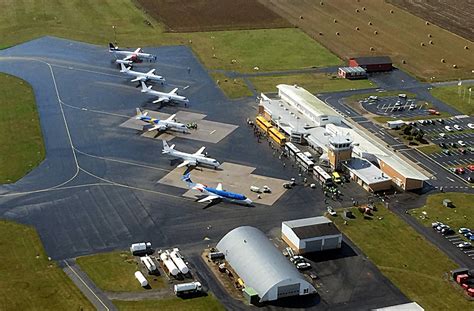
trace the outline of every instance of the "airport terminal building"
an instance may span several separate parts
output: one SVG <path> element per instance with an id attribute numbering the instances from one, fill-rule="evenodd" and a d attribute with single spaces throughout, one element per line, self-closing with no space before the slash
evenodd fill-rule
<path id="1" fill-rule="evenodd" d="M 243 226 L 234 229 L 228 233 L 221 239 L 217 245 L 217 249 L 224 254 L 227 261 L 244 282 L 246 289 L 249 288 L 256 292 L 261 302 L 267 301 L 271 301 L 290 296 L 306 295 L 316 293 L 315 289 L 282 254 L 270 241 L 263 232 L 253 227 L 247 226 Z"/>
<path id="2" fill-rule="evenodd" d="M 407 159 L 386 147 L 385 143 L 369 133 L 360 126 L 347 120 L 338 112 L 321 100 L 303 88 L 296 85 L 277 85 L 278 98 L 270 98 L 262 93 L 258 113 L 274 124 L 289 137 L 291 142 L 306 143 L 321 155 L 320 159 L 325 159 L 330 165 L 333 170 L 348 172 L 353 180 L 358 183 L 368 191 L 373 192 L 387 190 L 394 186 L 402 190 L 414 190 L 422 188 L 425 181 L 429 179 L 420 168 Z"/>

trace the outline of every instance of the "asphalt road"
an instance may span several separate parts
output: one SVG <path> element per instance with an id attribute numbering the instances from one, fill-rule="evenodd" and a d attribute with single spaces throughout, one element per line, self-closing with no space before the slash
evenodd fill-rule
<path id="1" fill-rule="evenodd" d="M 280 227 L 281 221 L 321 215 L 326 207 L 322 192 L 298 185 L 283 196 L 271 207 L 257 205 L 251 208 L 222 203 L 204 210 L 202 205 L 182 196 L 185 190 L 156 183 L 172 169 L 169 159 L 161 155 L 161 142 L 141 137 L 136 131 L 118 126 L 135 113 L 135 108 L 157 109 L 149 96 L 143 94 L 128 82 L 129 78 L 120 75 L 106 48 L 52 37 L 45 37 L 0 51 L 0 70 L 21 77 L 31 84 L 35 93 L 46 149 L 46 159 L 28 175 L 14 184 L 0 186 L 0 217 L 31 225 L 37 229 L 48 255 L 58 261 L 88 254 L 126 248 L 133 242 L 151 241 L 154 247 L 159 248 L 192 244 L 201 249 L 219 240 L 230 230 L 243 225 L 254 226 L 265 232 Z M 239 125 L 237 129 L 217 144 L 207 144 L 207 150 L 216 159 L 257 167 L 253 173 L 287 180 L 298 175 L 297 169 L 289 165 L 283 166 L 266 143 L 257 143 L 251 128 L 246 125 L 246 119 L 256 116 L 255 99 L 228 100 L 188 48 L 181 46 L 143 49 L 158 56 L 157 64 L 143 63 L 135 66 L 135 70 L 144 71 L 154 68 L 168 80 L 164 86 L 155 85 L 155 89 L 167 91 L 178 86 L 190 100 L 190 107 L 166 106 L 160 110 L 168 114 L 183 110 L 207 114 L 207 120 Z M 199 148 L 202 144 L 196 141 L 176 138 L 173 142 L 190 150 Z M 346 189 L 361 202 L 367 195 L 362 189 L 348 185 Z M 387 292 L 388 300 L 404 302 L 406 298 L 400 292 Z M 360 300 L 349 300 L 344 304 L 349 310 L 363 309 Z M 347 194 L 342 202 L 334 202 L 335 207 L 351 204 Z M 218 288 L 209 277 L 209 287 L 218 294 Z M 241 305 L 230 304 L 230 308 L 240 309 Z M 375 278 L 384 278 L 375 269 Z M 226 302 L 223 294 L 218 296 Z"/>

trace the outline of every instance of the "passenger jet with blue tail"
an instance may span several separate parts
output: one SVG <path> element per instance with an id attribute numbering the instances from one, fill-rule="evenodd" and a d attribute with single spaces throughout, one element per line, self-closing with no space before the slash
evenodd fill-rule
<path id="1" fill-rule="evenodd" d="M 157 119 L 152 117 L 148 116 L 148 112 L 143 112 L 138 108 L 136 108 L 136 115 L 135 119 L 140 120 L 147 123 L 152 126 L 146 129 L 148 131 L 158 130 L 159 132 L 164 131 L 169 129 L 185 133 L 189 132 L 185 124 L 174 121 L 176 114 L 171 115 L 170 117 L 164 120 Z"/>
<path id="2" fill-rule="evenodd" d="M 202 184 L 192 182 L 190 177 L 190 173 L 186 173 L 188 174 L 183 175 L 182 180 L 187 184 L 190 189 L 197 190 L 206 195 L 207 196 L 198 200 L 197 202 L 204 203 L 204 202 L 211 203 L 222 200 L 243 205 L 252 206 L 252 201 L 242 194 L 235 193 L 228 191 L 224 190 L 220 182 L 215 189 Z"/>

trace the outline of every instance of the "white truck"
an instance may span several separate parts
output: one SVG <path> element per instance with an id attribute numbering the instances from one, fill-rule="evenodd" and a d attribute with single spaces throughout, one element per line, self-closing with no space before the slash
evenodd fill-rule
<path id="1" fill-rule="evenodd" d="M 136 243 L 132 244 L 130 248 L 130 252 L 135 256 L 142 254 L 142 255 L 147 254 L 151 254 L 153 251 L 151 247 L 151 242 L 139 242 L 141 243 Z"/>
<path id="2" fill-rule="evenodd" d="M 191 283 L 186 283 L 178 284 L 174 285 L 174 292 L 177 296 L 191 294 L 198 293 L 202 291 L 202 286 L 200 282 L 189 282 Z"/>
<path id="3" fill-rule="evenodd" d="M 141 262 L 145 265 L 149 273 L 149 274 L 153 274 L 157 272 L 157 268 L 156 265 L 152 259 L 152 258 L 147 255 L 148 256 L 140 257 Z"/>

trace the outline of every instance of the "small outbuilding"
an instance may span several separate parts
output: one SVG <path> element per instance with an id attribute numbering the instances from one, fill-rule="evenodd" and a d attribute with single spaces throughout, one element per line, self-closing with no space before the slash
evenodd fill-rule
<path id="1" fill-rule="evenodd" d="M 364 68 L 368 72 L 376 72 L 391 71 L 393 68 L 391 59 L 387 56 L 371 56 L 367 57 L 358 57 L 349 59 L 349 67 L 360 67 Z"/>
<path id="2" fill-rule="evenodd" d="M 454 207 L 454 206 L 451 200 L 449 199 L 444 199 L 443 202 L 443 206 L 450 208 Z"/>
<path id="3" fill-rule="evenodd" d="M 358 67 L 342 67 L 338 68 L 338 75 L 339 77 L 353 80 L 356 79 L 365 79 L 367 78 L 367 74 L 365 69 L 361 67 L 357 66 Z"/>
<path id="4" fill-rule="evenodd" d="M 342 234 L 332 222 L 327 217 L 319 216 L 320 217 L 315 217 L 282 222 L 282 238 L 296 253 L 301 254 L 320 251 L 340 248 L 342 241 Z"/>

